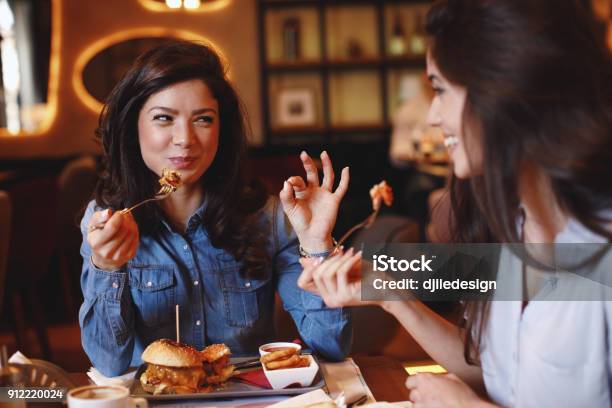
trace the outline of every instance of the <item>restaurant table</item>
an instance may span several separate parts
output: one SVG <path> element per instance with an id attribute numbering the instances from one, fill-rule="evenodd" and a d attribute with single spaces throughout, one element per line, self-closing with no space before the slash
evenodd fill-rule
<path id="1" fill-rule="evenodd" d="M 407 401 L 409 398 L 409 392 L 405 385 L 408 374 L 402 364 L 396 360 L 385 356 L 353 356 L 355 362 L 360 369 L 363 377 L 371 391 L 377 401 L 385 401 L 390 402 Z"/>
<path id="2" fill-rule="evenodd" d="M 409 393 L 404 384 L 408 375 L 401 363 L 389 357 L 383 356 L 355 356 L 353 359 L 360 369 L 363 376 L 375 399 L 379 401 L 395 402 L 408 400 Z M 78 385 L 87 385 L 91 383 L 88 376 L 84 373 L 71 373 L 69 377 Z"/>

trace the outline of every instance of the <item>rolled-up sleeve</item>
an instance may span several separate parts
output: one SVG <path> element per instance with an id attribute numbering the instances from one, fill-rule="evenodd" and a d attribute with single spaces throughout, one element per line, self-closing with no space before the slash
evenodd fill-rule
<path id="1" fill-rule="evenodd" d="M 106 271 L 98 268 L 92 263 L 91 258 L 92 251 L 87 242 L 87 228 L 89 221 L 95 209 L 95 202 L 91 201 L 88 206 L 80 225 L 83 238 L 80 252 L 83 259 L 81 284 L 84 300 L 79 312 L 79 322 L 81 329 L 81 338 L 83 347 L 94 367 L 107 376 L 114 376 L 124 373 L 129 367 L 132 357 L 134 344 L 133 313 L 128 285 L 128 275 L 125 268 L 115 271 Z"/>
<path id="2" fill-rule="evenodd" d="M 303 339 L 311 349 L 329 360 L 339 361 L 345 358 L 350 350 L 352 339 L 352 327 L 350 311 L 345 308 L 328 308 L 320 297 L 309 292 L 303 290 L 297 286 L 297 281 L 302 269 L 299 260 L 297 237 L 283 211 L 278 200 L 274 199 L 271 204 L 272 210 L 272 226 L 275 250 L 274 263 L 275 272 L 278 277 L 278 291 L 283 303 L 284 308 L 290 313 Z"/>

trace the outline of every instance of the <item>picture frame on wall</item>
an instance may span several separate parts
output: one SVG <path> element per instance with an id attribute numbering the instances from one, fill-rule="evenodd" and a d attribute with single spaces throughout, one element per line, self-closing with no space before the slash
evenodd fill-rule
<path id="1" fill-rule="evenodd" d="M 278 125 L 283 126 L 303 126 L 314 125 L 316 122 L 315 96 L 313 90 L 308 88 L 291 88 L 281 90 L 278 94 Z"/>

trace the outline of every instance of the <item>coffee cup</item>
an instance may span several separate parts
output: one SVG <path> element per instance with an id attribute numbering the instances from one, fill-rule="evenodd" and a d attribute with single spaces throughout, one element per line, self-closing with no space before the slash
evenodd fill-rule
<path id="1" fill-rule="evenodd" d="M 130 398 L 130 392 L 128 388 L 117 385 L 90 385 L 71 389 L 67 395 L 68 408 L 148 408 L 147 400 L 143 398 Z"/>

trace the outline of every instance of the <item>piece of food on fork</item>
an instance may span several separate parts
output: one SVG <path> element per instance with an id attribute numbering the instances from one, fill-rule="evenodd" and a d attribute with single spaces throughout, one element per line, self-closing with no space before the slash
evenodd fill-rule
<path id="1" fill-rule="evenodd" d="M 159 183 L 162 187 L 167 185 L 173 188 L 173 191 L 180 187 L 181 183 L 181 175 L 178 171 L 166 168 L 162 169 L 162 176 L 159 180 Z"/>
<path id="2" fill-rule="evenodd" d="M 371 188 L 369 192 L 372 202 L 373 210 L 378 211 L 381 206 L 381 201 L 387 206 L 391 206 L 393 202 L 393 191 L 391 187 L 387 184 L 388 183 L 384 180 L 379 183 L 375 185 Z"/>

